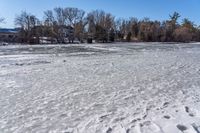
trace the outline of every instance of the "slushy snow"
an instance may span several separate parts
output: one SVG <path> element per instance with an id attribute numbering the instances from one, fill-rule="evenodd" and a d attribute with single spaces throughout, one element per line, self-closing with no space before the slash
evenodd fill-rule
<path id="1" fill-rule="evenodd" d="M 0 132 L 5 133 L 23 133 L 27 132 L 38 133 L 133 133 L 200 133 L 200 44 L 171 44 L 149 43 L 118 43 L 114 44 L 86 44 L 35 46 L 25 46 L 21 45 L 0 47 Z"/>

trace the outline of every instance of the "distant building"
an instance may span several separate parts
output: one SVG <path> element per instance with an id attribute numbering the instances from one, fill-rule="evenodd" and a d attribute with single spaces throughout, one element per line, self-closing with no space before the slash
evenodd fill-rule
<path id="1" fill-rule="evenodd" d="M 70 26 L 60 25 L 62 26 L 57 26 L 51 28 L 52 27 L 43 26 L 38 26 L 33 29 L 33 31 L 42 31 L 38 33 L 37 33 L 31 37 L 32 41 L 32 42 L 36 42 L 34 40 L 40 39 L 39 40 L 38 42 L 42 44 L 57 43 L 73 43 L 74 39 L 74 28 Z M 49 31 L 50 28 L 51 30 Z"/>
<path id="2" fill-rule="evenodd" d="M 16 42 L 18 38 L 18 36 L 19 30 L 17 29 L 12 29 L 0 28 L 0 42 Z"/>
<path id="3" fill-rule="evenodd" d="M 59 34 L 59 38 L 58 42 L 63 43 L 73 43 L 74 41 L 74 28 L 70 26 L 68 26 L 62 25 L 64 26 L 59 26 L 58 30 Z"/>

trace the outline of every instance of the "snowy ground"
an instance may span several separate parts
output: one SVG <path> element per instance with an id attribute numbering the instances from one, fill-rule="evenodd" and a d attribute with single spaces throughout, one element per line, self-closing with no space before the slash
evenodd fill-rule
<path id="1" fill-rule="evenodd" d="M 0 132 L 5 133 L 31 133 L 44 133 L 48 132 L 53 133 L 154 133 L 200 133 L 200 44 L 167 44 L 151 43 L 145 44 L 139 43 L 135 44 L 127 43 L 121 44 L 101 44 L 61 45 L 37 46 L 0 46 Z"/>

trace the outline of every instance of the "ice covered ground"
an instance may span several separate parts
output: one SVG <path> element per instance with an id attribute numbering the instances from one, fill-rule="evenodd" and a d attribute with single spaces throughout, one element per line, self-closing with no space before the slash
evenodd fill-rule
<path id="1" fill-rule="evenodd" d="M 135 44 L 127 43 L 121 44 L 97 44 L 62 45 L 36 46 L 4 46 L 0 47 L 0 132 L 5 133 L 18 133 L 33 132 L 44 133 L 48 132 L 53 133 L 154 133 L 200 133 L 200 44 L 169 44 L 149 43 L 145 44 L 139 43 Z"/>

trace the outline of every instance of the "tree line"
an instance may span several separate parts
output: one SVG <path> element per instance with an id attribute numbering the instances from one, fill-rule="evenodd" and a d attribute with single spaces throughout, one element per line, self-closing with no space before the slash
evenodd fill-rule
<path id="1" fill-rule="evenodd" d="M 33 39 L 37 41 L 34 43 L 39 43 L 39 37 L 49 37 L 53 44 L 55 40 L 60 43 L 64 43 L 65 36 L 63 33 L 63 29 L 69 26 L 73 28 L 73 32 L 68 38 L 72 39 L 72 43 L 75 38 L 80 42 L 86 41 L 90 43 L 94 40 L 97 42 L 109 42 L 120 41 L 137 42 L 141 41 L 150 42 L 183 42 L 200 41 L 200 28 L 187 18 L 184 18 L 181 23 L 179 23 L 180 15 L 179 13 L 175 12 L 173 14 L 169 15 L 169 19 L 164 21 L 153 21 L 147 18 L 140 20 L 134 17 L 128 18 L 130 19 L 117 18 L 111 14 L 105 12 L 101 10 L 95 10 L 88 13 L 80 9 L 76 8 L 63 8 L 59 7 L 52 10 L 48 10 L 44 12 L 43 16 L 43 20 L 40 20 L 35 16 L 31 14 L 24 11 L 15 18 L 15 25 L 20 28 L 20 42 L 30 43 Z"/>

